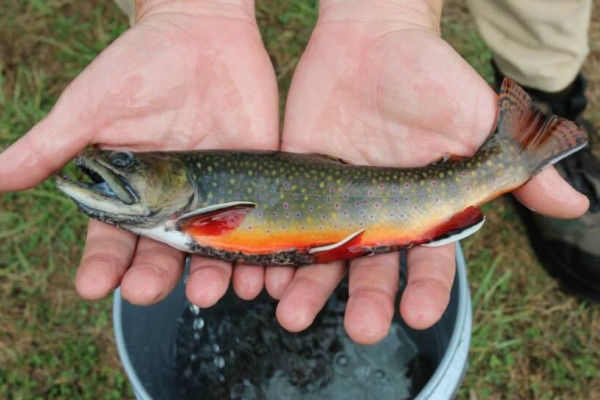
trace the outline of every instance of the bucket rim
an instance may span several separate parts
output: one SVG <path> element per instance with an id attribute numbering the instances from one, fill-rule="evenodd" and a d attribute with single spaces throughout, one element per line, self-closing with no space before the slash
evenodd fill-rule
<path id="1" fill-rule="evenodd" d="M 472 329 L 472 311 L 470 291 L 468 283 L 465 258 L 460 245 L 457 241 L 455 248 L 456 248 L 456 277 L 458 285 L 458 307 L 456 313 L 456 319 L 452 333 L 448 344 L 447 349 L 434 373 L 414 400 L 423 400 L 433 398 L 432 395 L 439 395 L 442 391 L 447 392 L 448 388 L 452 390 L 453 398 L 457 392 L 466 372 L 468 361 L 468 354 L 470 346 L 470 341 Z M 465 360 L 462 371 L 458 374 L 450 369 L 451 365 L 456 362 L 457 357 L 463 358 Z M 453 387 L 447 382 L 442 381 L 448 373 L 454 373 L 457 379 Z M 439 387 L 443 383 L 449 384 L 447 387 Z"/>
<path id="2" fill-rule="evenodd" d="M 152 400 L 152 399 L 146 389 L 139 377 L 132 363 L 127 350 L 122 324 L 122 303 L 123 301 L 120 288 L 117 288 L 114 293 L 113 304 L 113 323 L 118 353 L 127 376 L 130 381 L 132 389 L 136 398 L 139 400 Z"/>

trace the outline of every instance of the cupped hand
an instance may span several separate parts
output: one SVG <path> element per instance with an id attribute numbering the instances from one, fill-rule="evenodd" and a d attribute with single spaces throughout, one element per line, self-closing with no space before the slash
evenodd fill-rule
<path id="1" fill-rule="evenodd" d="M 20 190 L 34 186 L 59 169 L 88 145 L 135 150 L 181 150 L 205 148 L 229 148 L 276 149 L 278 145 L 278 96 L 274 72 L 256 27 L 252 1 L 222 4 L 208 1 L 180 2 L 144 2 L 136 24 L 113 43 L 66 88 L 51 112 L 22 138 L 0 155 L 0 192 Z M 148 304 L 158 301 L 168 294 L 181 276 L 185 254 L 165 245 L 91 220 L 84 252 L 76 281 L 77 290 L 84 298 L 101 298 L 121 284 L 123 297 L 136 304 Z M 211 305 L 226 291 L 233 273 L 235 288 L 242 297 L 251 298 L 263 287 L 263 269 L 256 267 L 238 266 L 234 274 L 231 264 L 193 256 L 187 290 L 190 300 L 203 307 Z"/>
<path id="2" fill-rule="evenodd" d="M 315 31 L 295 73 L 287 103 L 282 147 L 290 151 L 328 153 L 358 164 L 405 167 L 426 165 L 448 153 L 470 157 L 483 142 L 493 128 L 496 114 L 496 95 L 486 83 L 439 35 L 439 18 L 428 9 L 398 7 L 386 1 L 378 8 L 375 1 L 367 6 L 360 2 L 324 1 Z M 386 336 L 394 313 L 394 302 L 399 282 L 399 255 L 395 253 L 353 260 L 349 265 L 349 299 L 345 316 L 345 328 L 352 339 L 360 343 L 373 343 Z M 440 318 L 448 303 L 455 272 L 455 257 L 453 244 L 438 248 L 414 247 L 407 252 L 408 271 L 407 284 L 401 300 L 400 311 L 405 321 L 414 329 L 428 328 Z M 297 270 L 267 270 L 266 285 L 271 294 L 280 298 L 277 314 L 281 324 L 291 331 L 302 330 L 309 325 L 346 272 L 345 263 L 315 265 Z M 584 212 L 588 201 L 568 186 L 553 169 L 547 169 L 520 190 L 518 196 L 527 205 L 542 213 L 559 217 L 574 217 Z"/>

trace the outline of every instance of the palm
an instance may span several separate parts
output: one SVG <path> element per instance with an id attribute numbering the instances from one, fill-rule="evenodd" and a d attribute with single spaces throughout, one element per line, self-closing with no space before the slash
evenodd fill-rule
<path id="1" fill-rule="evenodd" d="M 490 87 L 448 45 L 432 32 L 421 30 L 410 30 L 387 32 L 371 32 L 364 25 L 332 23 L 318 25 L 295 74 L 288 101 L 282 147 L 287 150 L 311 152 L 327 152 L 358 164 L 405 166 L 424 165 L 447 153 L 469 155 L 480 145 L 492 126 L 495 113 L 495 97 Z M 394 312 L 394 299 L 398 285 L 399 265 L 397 254 L 355 260 L 350 265 L 350 297 L 346 314 L 346 328 L 351 337 L 359 342 L 372 343 L 385 335 Z M 453 278 L 453 246 L 437 249 L 416 248 L 409 252 L 409 285 L 403 297 L 401 309 L 405 320 L 415 328 L 425 328 L 435 322 L 446 307 Z M 314 266 L 312 279 L 329 290 L 333 289 L 346 270 L 340 263 L 337 276 L 323 272 L 327 267 Z M 285 319 L 285 315 L 294 305 L 283 297 L 280 318 L 293 329 L 303 327 Z M 292 294 L 289 288 L 287 294 L 297 303 L 302 296 Z M 298 271 L 295 278 L 303 276 L 304 272 Z"/>
<path id="2" fill-rule="evenodd" d="M 370 37 L 361 36 L 359 40 L 353 40 L 352 27 L 329 26 L 316 30 L 308 50 L 296 72 L 286 115 L 286 133 L 283 144 L 290 149 L 319 151 L 324 149 L 354 162 L 378 165 L 412 166 L 426 164 L 448 152 L 466 155 L 471 154 L 489 132 L 494 118 L 494 96 L 490 87 L 443 41 L 432 33 L 421 30 L 396 32 L 378 37 L 374 34 Z"/>
<path id="3" fill-rule="evenodd" d="M 0 191 L 22 189 L 32 186 L 60 168 L 89 144 L 135 150 L 181 150 L 203 148 L 237 148 L 276 149 L 278 142 L 278 101 L 275 77 L 253 17 L 230 7 L 227 16 L 204 16 L 204 10 L 193 16 L 167 12 L 147 16 L 113 43 L 68 86 L 49 115 L 0 157 Z M 185 255 L 167 246 L 91 220 L 82 262 L 77 277 L 77 287 L 81 295 L 88 298 L 102 297 L 120 284 L 124 298 L 139 304 L 148 304 L 159 300 L 168 294 L 181 275 Z M 188 296 L 201 307 L 215 302 L 227 288 L 232 272 L 231 264 L 192 257 Z M 262 269 L 241 265 L 234 274 L 234 283 L 243 297 L 252 297 L 262 287 Z"/>
<path id="4" fill-rule="evenodd" d="M 69 87 L 58 106 L 66 108 L 82 116 L 81 126 L 88 127 L 88 140 L 110 146 L 123 146 L 135 149 L 184 149 L 226 147 L 256 147 L 273 146 L 277 133 L 276 97 L 274 77 L 255 25 L 248 22 L 211 18 L 204 21 L 183 16 L 176 18 L 169 16 L 169 22 L 158 18 L 142 22 L 123 35 L 91 64 Z"/>

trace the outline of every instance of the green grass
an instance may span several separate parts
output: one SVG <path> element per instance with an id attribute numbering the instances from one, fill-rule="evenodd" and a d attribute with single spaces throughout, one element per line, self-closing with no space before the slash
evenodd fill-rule
<path id="1" fill-rule="evenodd" d="M 78 298 L 72 282 L 85 237 L 85 221 L 71 203 L 58 194 L 52 184 L 46 183 L 28 192 L 2 195 L 0 199 L 0 353 L 0 399 L 120 399 L 133 397 L 120 365 L 112 335 L 110 299 L 89 303 Z M 485 209 L 489 222 L 483 231 L 465 243 L 473 298 L 474 326 L 469 369 L 459 399 L 600 399 L 600 310 L 563 294 L 535 261 L 515 213 L 504 201 L 498 201 Z M 10 0 L 0 5 L 0 149 L 6 148 L 46 114 L 66 84 L 105 47 L 127 27 L 125 19 L 110 2 L 63 0 Z M 316 19 L 316 0 L 262 0 L 257 3 L 257 15 L 280 83 L 282 104 L 293 72 Z M 448 0 L 443 35 L 491 83 L 490 54 L 476 32 L 461 2 Z M 599 93 L 600 74 L 596 72 L 591 83 L 593 93 Z M 599 60 L 600 40 L 593 43 L 592 63 Z M 596 18 L 594 37 L 598 37 L 599 24 Z M 597 110 L 598 95 L 591 97 Z"/>

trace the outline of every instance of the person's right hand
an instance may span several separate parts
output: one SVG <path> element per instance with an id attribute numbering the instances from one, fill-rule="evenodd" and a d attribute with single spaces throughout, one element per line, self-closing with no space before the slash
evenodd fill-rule
<path id="1" fill-rule="evenodd" d="M 184 150 L 205 148 L 252 149 L 276 149 L 278 144 L 278 96 L 275 76 L 255 22 L 252 0 L 243 0 L 226 2 L 142 0 L 137 24 L 116 40 L 67 87 L 50 113 L 23 137 L 0 155 L 0 192 L 23 190 L 34 186 L 56 171 L 90 144 L 97 144 L 103 147 L 136 150 Z M 95 221 L 90 221 L 86 245 L 76 281 L 78 292 L 85 298 L 101 298 L 120 285 L 125 299 L 137 304 L 149 304 L 166 297 L 181 276 L 185 254 L 168 246 Z M 187 288 L 188 299 L 203 308 L 214 304 L 227 289 L 232 273 L 236 291 L 243 298 L 252 298 L 263 288 L 263 267 L 237 266 L 234 273 L 230 263 L 193 257 Z"/>

